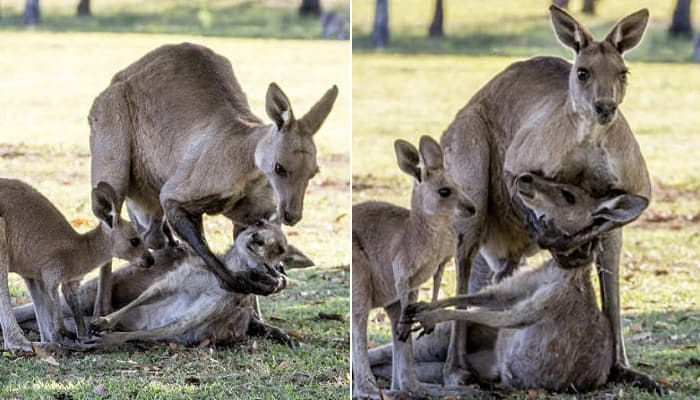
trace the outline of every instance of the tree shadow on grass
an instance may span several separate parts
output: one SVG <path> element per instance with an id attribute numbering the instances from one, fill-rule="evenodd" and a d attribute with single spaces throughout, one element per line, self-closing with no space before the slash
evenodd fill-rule
<path id="1" fill-rule="evenodd" d="M 179 34 L 210 36 L 291 39 L 319 39 L 321 35 L 321 24 L 317 17 L 301 17 L 293 4 L 287 7 L 271 7 L 256 1 L 249 1 L 238 4 L 218 7 L 205 5 L 200 2 L 177 2 L 170 6 L 156 8 L 145 5 L 143 9 L 115 9 L 103 14 L 96 13 L 89 17 L 76 17 L 73 9 L 46 10 L 42 16 L 41 24 L 34 29 L 38 31 L 59 32 L 125 32 Z M 15 10 L 4 14 L 0 20 L 0 31 L 20 31 L 25 30 L 21 14 Z M 347 15 L 347 10 L 341 10 Z"/>

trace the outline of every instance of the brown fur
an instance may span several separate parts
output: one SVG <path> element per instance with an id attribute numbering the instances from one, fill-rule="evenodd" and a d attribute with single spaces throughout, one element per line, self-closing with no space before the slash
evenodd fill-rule
<path id="1" fill-rule="evenodd" d="M 86 333 L 81 306 L 75 295 L 75 290 L 84 275 L 114 257 L 137 261 L 139 265 L 150 266 L 153 262 L 152 257 L 140 240 L 137 233 L 129 223 L 117 215 L 112 188 L 101 182 L 93 191 L 93 208 L 102 221 L 98 227 L 84 234 L 77 233 L 48 199 L 30 186 L 18 180 L 0 179 L 0 280 L 0 312 L 5 348 L 32 351 L 31 345 L 23 335 L 11 311 L 8 283 L 8 272 L 15 272 L 24 278 L 33 301 L 40 328 L 42 341 L 57 343 L 72 335 L 65 330 L 58 292 L 60 284 L 77 322 L 77 333 L 84 337 Z"/>
<path id="2" fill-rule="evenodd" d="M 131 212 L 139 221 L 145 241 L 156 248 L 164 244 L 163 229 L 148 227 L 167 220 L 174 231 L 193 247 L 219 279 L 223 287 L 242 293 L 270 294 L 277 285 L 278 275 L 256 281 L 246 274 L 232 275 L 206 245 L 201 226 L 203 214 L 223 214 L 243 227 L 276 213 L 284 224 L 294 224 L 301 218 L 304 194 L 309 180 L 318 170 L 313 136 L 329 113 L 337 95 L 337 87 L 332 87 L 304 117 L 296 119 L 286 95 L 272 82 L 267 93 L 266 110 L 274 124 L 267 125 L 251 112 L 245 95 L 238 83 L 227 59 L 202 46 L 185 43 L 179 45 L 167 45 L 154 50 L 115 75 L 109 87 L 96 98 L 89 115 L 91 130 L 92 180 L 110 182 L 117 192 L 119 208 L 126 197 Z M 109 303 L 109 285 L 103 285 L 106 291 L 98 296 L 95 313 L 104 314 Z M 100 282 L 108 281 L 111 267 L 105 265 Z"/>
<path id="3" fill-rule="evenodd" d="M 542 388 L 554 391 L 584 391 L 593 389 L 606 383 L 613 361 L 613 337 L 609 321 L 598 307 L 590 277 L 596 244 L 590 243 L 577 250 L 576 256 L 553 253 L 555 258 L 533 270 L 519 271 L 513 276 L 474 294 L 443 300 L 433 304 L 421 303 L 410 306 L 406 313 L 407 319 L 420 322 L 424 328 L 431 329 L 440 321 L 463 320 L 500 329 L 493 356 L 474 357 L 482 364 L 474 366 L 482 378 L 499 379 L 508 386 L 519 388 Z M 625 194 L 596 199 L 577 186 L 559 184 L 525 173 L 516 180 L 517 197 L 551 227 L 548 234 L 569 235 L 586 229 L 603 219 L 627 223 L 638 217 L 648 204 L 648 200 L 640 196 Z M 469 310 L 445 310 L 444 306 L 469 306 Z"/>
<path id="4" fill-rule="evenodd" d="M 370 310 L 375 307 L 384 307 L 391 319 L 394 348 L 394 359 L 398 360 L 392 379 L 393 389 L 418 393 L 424 393 L 426 389 L 418 384 L 413 366 L 410 336 L 407 343 L 397 340 L 410 333 L 399 322 L 401 313 L 410 302 L 415 301 L 417 288 L 431 276 L 435 276 L 433 297 L 436 301 L 443 266 L 455 252 L 457 239 L 451 220 L 466 217 L 474 213 L 471 201 L 458 190 L 451 177 L 446 173 L 442 151 L 438 143 L 428 136 L 423 136 L 420 140 L 419 150 L 403 140 L 396 140 L 395 148 L 400 168 L 415 179 L 410 210 L 382 202 L 367 202 L 353 206 L 352 312 L 353 340 L 352 344 L 354 396 L 378 396 L 375 379 L 372 375 L 367 357 L 367 321 Z M 442 196 L 439 190 L 448 191 L 446 196 Z"/>
<path id="5" fill-rule="evenodd" d="M 551 57 L 537 57 L 511 65 L 480 89 L 459 113 L 442 138 L 447 167 L 460 187 L 474 200 L 478 214 L 459 231 L 463 238 L 457 251 L 458 293 L 467 293 L 472 265 L 488 266 L 500 276 L 506 276 L 513 267 L 519 265 L 521 258 L 535 252 L 539 246 L 528 234 L 529 225 L 523 223 L 523 216 L 512 202 L 514 178 L 523 172 L 533 172 L 560 182 L 574 184 L 596 195 L 617 190 L 650 198 L 650 183 L 644 160 L 632 132 L 617 106 L 622 102 L 625 92 L 623 52 L 637 44 L 646 26 L 648 12 L 644 9 L 618 22 L 604 42 L 594 41 L 587 30 L 562 10 L 552 6 L 552 20 L 559 39 L 577 52 L 574 63 Z M 616 359 L 621 367 L 627 365 L 619 319 L 619 289 L 617 281 L 621 235 L 616 223 L 598 227 L 596 234 L 603 234 L 603 249 L 597 260 L 601 270 L 610 272 L 602 275 L 604 294 L 604 310 L 611 322 L 616 341 Z M 468 337 L 466 324 L 456 323 L 446 367 L 446 383 L 454 386 L 468 380 L 468 360 L 464 349 Z M 581 67 L 589 72 L 585 82 L 578 79 Z"/>
<path id="6" fill-rule="evenodd" d="M 93 330 L 104 331 L 100 338 L 84 347 L 89 348 L 110 347 L 130 340 L 147 341 L 159 341 L 164 340 L 190 345 L 197 345 L 204 341 L 221 346 L 236 344 L 250 335 L 267 335 L 291 345 L 291 340 L 282 330 L 262 323 L 255 313 L 255 295 L 233 293 L 220 288 L 214 275 L 207 271 L 201 259 L 187 247 L 169 247 L 154 252 L 155 264 L 151 269 L 143 270 L 131 264 L 115 271 L 113 285 L 113 306 L 117 311 L 107 316 L 93 320 L 91 326 Z M 288 245 L 282 232 L 277 225 L 263 221 L 247 228 L 239 234 L 234 245 L 226 254 L 224 258 L 226 265 L 233 270 L 255 268 L 260 263 L 271 266 L 290 258 L 305 257 L 292 246 Z M 82 285 L 79 294 L 84 305 L 94 301 L 97 290 L 97 280 L 92 280 Z M 33 328 L 33 316 L 26 306 L 15 308 L 15 315 L 24 328 Z"/>

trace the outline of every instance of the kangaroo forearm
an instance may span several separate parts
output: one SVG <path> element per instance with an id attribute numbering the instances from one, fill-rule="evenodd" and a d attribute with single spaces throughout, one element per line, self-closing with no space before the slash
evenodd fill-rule
<path id="1" fill-rule="evenodd" d="M 622 335 L 619 294 L 619 263 L 622 240 L 622 233 L 621 228 L 608 233 L 602 237 L 602 244 L 603 248 L 599 255 L 596 263 L 598 268 L 601 288 L 602 304 L 602 308 L 604 313 L 610 322 L 615 346 L 615 356 L 616 362 L 625 366 L 629 365 L 624 344 L 624 340 Z"/>

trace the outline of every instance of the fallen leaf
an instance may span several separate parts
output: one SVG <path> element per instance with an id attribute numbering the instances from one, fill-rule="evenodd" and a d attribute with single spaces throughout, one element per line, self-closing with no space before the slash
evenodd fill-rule
<path id="1" fill-rule="evenodd" d="M 344 319 L 342 315 L 334 313 L 332 314 L 327 313 L 319 312 L 317 318 L 317 319 L 324 320 L 331 320 L 335 321 L 344 322 Z"/>
<path id="2" fill-rule="evenodd" d="M 276 368 L 278 370 L 280 370 L 288 368 L 290 364 L 286 361 L 283 361 L 279 363 Z"/>
<path id="3" fill-rule="evenodd" d="M 658 321 L 654 324 L 654 328 L 661 329 L 669 329 L 670 327 L 671 326 L 667 323 L 663 321 Z"/>
<path id="4" fill-rule="evenodd" d="M 91 221 L 85 218 L 74 218 L 76 219 L 71 220 L 71 224 L 76 227 L 86 226 L 90 226 L 91 225 Z"/>
<path id="5" fill-rule="evenodd" d="M 535 389 L 531 389 L 526 393 L 528 393 L 528 397 L 534 399 L 539 397 L 539 391 Z"/>
<path id="6" fill-rule="evenodd" d="M 45 350 L 38 346 L 32 343 L 32 347 L 34 351 L 37 356 L 38 357 L 45 362 L 53 366 L 58 366 L 60 365 L 53 356 L 49 355 Z"/>
<path id="7" fill-rule="evenodd" d="M 657 383 L 658 383 L 664 386 L 668 387 L 672 386 L 671 385 L 670 381 L 666 378 L 665 377 L 661 377 L 656 379 Z"/>
<path id="8" fill-rule="evenodd" d="M 194 376 L 189 376 L 185 378 L 185 383 L 190 385 L 194 385 L 196 386 L 201 384 L 201 380 L 198 377 Z"/>
<path id="9" fill-rule="evenodd" d="M 203 347 L 207 347 L 211 342 L 212 341 L 208 338 L 204 338 L 198 345 L 198 347 L 202 348 Z"/>
<path id="10" fill-rule="evenodd" d="M 180 346 L 180 344 L 174 342 L 170 342 L 169 344 L 168 342 L 168 347 L 172 350 L 177 350 Z M 204 339 L 207 340 L 209 339 Z"/>
<path id="11" fill-rule="evenodd" d="M 292 330 L 288 331 L 287 330 L 287 334 L 292 337 L 299 340 L 303 340 L 303 337 L 298 331 Z"/>

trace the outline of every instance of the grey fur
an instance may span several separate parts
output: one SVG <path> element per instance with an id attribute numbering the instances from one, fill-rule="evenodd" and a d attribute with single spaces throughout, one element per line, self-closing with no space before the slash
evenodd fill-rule
<path id="1" fill-rule="evenodd" d="M 445 169 L 443 154 L 439 144 L 427 135 L 420 138 L 419 150 L 406 141 L 397 140 L 395 144 L 398 166 L 414 179 L 414 183 L 410 210 L 382 202 L 367 202 L 353 206 L 352 248 L 352 344 L 354 397 L 378 397 L 378 392 L 375 379 L 372 374 L 367 356 L 367 321 L 370 310 L 375 307 L 384 307 L 391 320 L 394 352 L 395 365 L 391 389 L 421 394 L 444 394 L 419 384 L 414 370 L 410 336 L 406 344 L 398 339 L 409 334 L 408 327 L 399 323 L 401 313 L 409 303 L 415 301 L 417 288 L 430 277 L 435 276 L 433 297 L 436 301 L 442 269 L 456 249 L 457 238 L 452 225 L 456 220 L 473 215 L 474 209 L 470 200 L 457 187 Z M 441 189 L 446 196 L 440 194 Z"/>
<path id="2" fill-rule="evenodd" d="M 147 341 L 168 341 L 191 345 L 196 345 L 206 340 L 213 344 L 228 345 L 238 343 L 250 334 L 271 336 L 288 344 L 292 344 L 291 339 L 280 329 L 262 323 L 255 315 L 255 295 L 234 293 L 220 288 L 214 275 L 207 271 L 202 260 L 190 249 L 184 246 L 165 248 L 154 252 L 155 263 L 152 269 L 144 270 L 128 265 L 114 272 L 113 305 L 118 310 L 107 316 L 92 321 L 91 328 L 96 331 L 104 331 L 99 338 L 83 347 L 89 349 L 110 347 L 130 340 Z M 297 256 L 298 250 L 288 245 L 282 232 L 276 224 L 262 221 L 243 230 L 224 258 L 226 266 L 234 270 L 257 268 L 262 263 L 270 267 L 291 256 Z M 94 301 L 97 290 L 97 280 L 92 280 L 81 286 L 79 293 L 84 304 Z M 33 326 L 32 316 L 24 306 L 15 308 L 15 314 L 23 327 L 29 328 Z M 286 285 L 286 278 L 279 281 L 281 289 Z"/>
<path id="3" fill-rule="evenodd" d="M 552 57 L 538 57 L 512 64 L 478 91 L 458 114 L 441 139 L 447 167 L 460 188 L 474 201 L 478 214 L 459 228 L 460 240 L 456 257 L 459 295 L 467 293 L 472 265 L 491 268 L 500 278 L 519 265 L 522 258 L 534 253 L 540 247 L 528 235 L 529 224 L 523 222 L 524 216 L 512 201 L 515 177 L 524 172 L 532 172 L 563 183 L 577 184 L 596 197 L 614 190 L 651 198 L 651 186 L 645 163 L 633 134 L 617 106 L 622 102 L 625 92 L 624 74 L 626 68 L 621 54 L 639 41 L 646 25 L 649 11 L 643 10 L 626 17 L 615 26 L 605 41 L 595 41 L 580 24 L 562 10 L 552 6 L 551 11 L 555 31 L 563 43 L 576 51 L 574 64 Z M 618 275 L 621 232 L 612 221 L 593 234 L 601 236 L 603 249 L 597 260 L 604 287 L 603 305 L 614 331 L 616 368 L 623 369 L 628 365 L 620 324 Z M 466 323 L 455 323 L 445 369 L 446 385 L 460 385 L 468 381 L 470 368 L 466 352 L 467 328 Z M 585 83 L 579 80 L 579 68 L 589 71 Z M 575 243 L 557 242 L 557 247 L 567 248 Z"/>
<path id="4" fill-rule="evenodd" d="M 32 298 L 40 330 L 42 342 L 60 343 L 72 335 L 65 329 L 58 292 L 60 284 L 77 322 L 77 334 L 85 337 L 86 331 L 82 316 L 82 307 L 75 293 L 82 276 L 115 257 L 133 261 L 144 267 L 152 265 L 153 259 L 131 224 L 117 214 L 112 187 L 101 181 L 92 192 L 93 208 L 101 221 L 98 227 L 84 234 L 77 233 L 48 199 L 30 186 L 18 180 L 0 179 L 0 280 L 0 312 L 5 348 L 32 351 L 31 343 L 24 337 L 11 310 L 8 283 L 8 272 L 15 272 L 24 278 Z"/>
<path id="5" fill-rule="evenodd" d="M 243 227 L 276 213 L 285 224 L 295 224 L 301 218 L 304 194 L 309 180 L 318 170 L 313 136 L 329 113 L 337 95 L 337 87 L 333 86 L 303 117 L 296 119 L 286 96 L 276 84 L 269 84 L 266 109 L 274 124 L 267 125 L 251 112 L 245 94 L 234 76 L 230 61 L 202 46 L 184 43 L 163 46 L 152 51 L 114 76 L 109 86 L 95 99 L 88 118 L 91 126 L 92 182 L 106 181 L 116 189 L 118 208 L 126 198 L 129 207 L 143 225 L 168 222 L 171 228 L 199 254 L 224 288 L 242 293 L 271 294 L 279 276 L 270 276 L 262 281 L 253 279 L 248 272 L 233 275 L 209 249 L 202 231 L 202 214 L 222 214 Z M 161 247 L 166 241 L 161 237 L 164 230 L 145 226 L 142 233 L 149 244 Z M 110 285 L 100 285 L 104 288 L 96 302 L 96 315 L 108 311 Z M 103 267 L 101 283 L 109 280 L 111 266 Z"/>
<path id="6" fill-rule="evenodd" d="M 515 275 L 471 295 L 465 295 L 443 300 L 433 304 L 423 303 L 411 305 L 405 314 L 408 321 L 420 321 L 423 328 L 431 330 L 441 321 L 458 320 L 499 328 L 495 349 L 492 355 L 482 353 L 471 360 L 481 379 L 499 380 L 508 386 L 516 388 L 542 388 L 554 391 L 588 391 L 606 383 L 613 363 L 613 335 L 609 321 L 598 307 L 590 278 L 596 244 L 591 244 L 577 250 L 580 254 L 572 258 L 553 252 L 554 258 L 537 269 L 518 271 Z M 602 218 L 614 218 L 626 224 L 638 217 L 648 204 L 647 198 L 629 194 L 612 195 L 602 199 L 595 199 L 576 186 L 558 184 L 524 173 L 516 181 L 517 196 L 552 229 L 564 234 L 575 233 L 596 224 Z M 457 305 L 470 308 L 466 310 L 447 310 L 443 308 Z M 444 347 L 446 337 L 442 336 L 443 346 L 432 344 L 437 348 Z M 435 368 L 434 360 L 427 360 Z M 528 176 L 527 182 L 520 178 Z"/>

